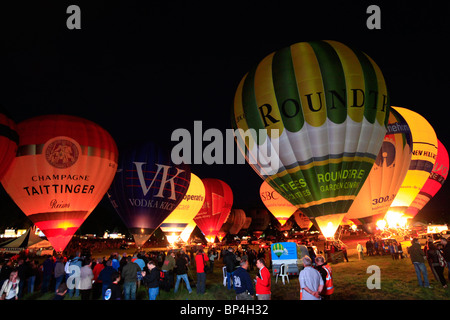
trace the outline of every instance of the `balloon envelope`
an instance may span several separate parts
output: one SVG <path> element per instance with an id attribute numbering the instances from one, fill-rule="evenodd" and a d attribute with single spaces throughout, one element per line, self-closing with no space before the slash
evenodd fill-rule
<path id="1" fill-rule="evenodd" d="M 279 222 L 282 227 L 286 222 L 297 209 L 297 207 L 293 205 L 282 196 L 276 191 L 265 181 L 261 184 L 260 191 L 260 195 L 261 199 L 266 207 Z"/>
<path id="2" fill-rule="evenodd" d="M 436 161 L 438 143 L 435 131 L 425 118 L 416 112 L 400 107 L 392 107 L 399 112 L 406 121 L 411 131 L 413 143 L 413 147 L 410 165 L 408 171 L 396 196 L 389 210 L 400 214 L 404 214 L 409 206 L 410 206 L 429 177 Z"/>
<path id="3" fill-rule="evenodd" d="M 26 120 L 18 124 L 19 142 L 19 148 L 16 157 L 2 180 L 4 188 L 19 207 L 46 236 L 56 251 L 63 251 L 70 239 L 103 197 L 110 185 L 117 167 L 117 157 L 118 153 L 116 145 L 109 133 L 96 124 L 88 120 L 72 116 L 62 115 L 46 115 Z"/>
<path id="4" fill-rule="evenodd" d="M 411 132 L 408 125 L 402 116 L 392 108 L 389 116 L 388 129 L 374 165 L 371 170 L 363 186 L 346 215 L 345 218 L 353 221 L 358 224 L 362 224 L 366 231 L 374 232 L 376 228 L 375 224 L 379 219 L 383 219 L 394 199 L 407 173 L 410 164 L 412 152 L 412 141 Z"/>
<path id="5" fill-rule="evenodd" d="M 410 217 L 414 217 L 431 199 L 439 191 L 446 179 L 448 175 L 449 165 L 449 160 L 448 153 L 444 145 L 438 140 L 438 147 L 436 161 L 430 174 L 426 182 L 406 212 L 406 215 Z"/>
<path id="6" fill-rule="evenodd" d="M 178 238 L 184 230 L 197 214 L 205 201 L 205 188 L 201 179 L 192 173 L 191 175 L 189 187 L 183 199 L 178 205 L 163 222 L 160 227 L 163 232 L 168 236 Z"/>
<path id="7" fill-rule="evenodd" d="M 205 187 L 205 201 L 202 207 L 198 213 L 194 218 L 194 220 L 204 235 L 208 242 L 214 242 L 215 239 L 220 229 L 230 213 L 233 202 L 233 196 L 232 191 L 228 184 L 218 179 L 207 178 L 202 180 Z"/>
<path id="8" fill-rule="evenodd" d="M 232 121 L 235 128 L 236 142 L 255 171 L 280 194 L 310 218 L 316 220 L 322 231 L 334 229 L 333 234 L 365 181 L 380 149 L 386 130 L 389 101 L 386 86 L 380 69 L 367 55 L 335 41 L 315 41 L 295 44 L 271 54 L 265 58 L 241 80 L 235 95 Z"/>
<path id="9" fill-rule="evenodd" d="M 118 170 L 108 193 L 110 201 L 129 230 L 134 237 L 137 246 L 141 247 L 161 224 L 178 205 L 182 200 L 188 189 L 191 175 L 189 166 L 185 164 L 175 165 L 171 159 L 170 152 L 151 142 L 139 145 L 121 153 Z"/>
<path id="10" fill-rule="evenodd" d="M 0 179 L 3 177 L 6 171 L 9 167 L 13 160 L 16 155 L 19 139 L 15 122 L 7 115 L 0 106 Z"/>

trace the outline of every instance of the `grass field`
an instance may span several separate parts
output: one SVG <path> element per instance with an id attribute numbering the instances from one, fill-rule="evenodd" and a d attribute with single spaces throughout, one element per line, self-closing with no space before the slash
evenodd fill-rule
<path id="1" fill-rule="evenodd" d="M 332 265 L 335 291 L 331 299 L 338 300 L 450 300 L 450 289 L 444 289 L 434 278 L 428 265 L 427 267 L 430 283 L 433 288 L 422 288 L 418 286 L 416 275 L 410 259 L 394 260 L 389 256 L 366 256 L 364 260 L 359 261 L 356 254 L 349 250 L 349 261 Z M 235 300 L 234 290 L 229 290 L 221 284 L 223 280 L 221 270 L 223 265 L 218 261 L 215 265 L 215 273 L 207 275 L 206 291 L 205 295 L 198 295 L 194 286 L 193 291 L 190 295 L 182 281 L 179 290 L 175 295 L 173 289 L 169 292 L 160 291 L 158 300 Z M 299 284 L 297 276 L 290 276 L 290 282 L 283 285 L 280 278 L 275 284 L 275 277 L 272 277 L 272 300 L 297 300 L 299 296 Z M 367 280 L 373 273 L 367 273 L 367 268 L 372 265 L 379 266 L 381 289 L 368 289 Z M 38 292 L 31 295 L 26 295 L 23 299 L 42 300 L 49 300 L 53 298 L 53 294 L 49 293 L 42 295 Z M 137 300 L 146 300 L 148 296 L 145 288 L 141 287 L 137 293 Z M 256 276 L 256 270 L 250 272 L 252 279 Z M 195 282 L 196 274 L 192 271 L 191 276 Z M 447 278 L 447 268 L 444 272 Z"/>

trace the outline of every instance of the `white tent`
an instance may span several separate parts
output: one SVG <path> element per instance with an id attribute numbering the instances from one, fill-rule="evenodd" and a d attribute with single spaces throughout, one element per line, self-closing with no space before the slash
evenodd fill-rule
<path id="1" fill-rule="evenodd" d="M 0 244 L 0 251 L 5 252 L 18 253 L 23 250 L 32 248 L 36 250 L 40 248 L 47 247 L 51 246 L 50 242 L 41 238 L 35 234 L 35 228 L 31 227 L 24 234 L 17 238 L 9 240 Z"/>

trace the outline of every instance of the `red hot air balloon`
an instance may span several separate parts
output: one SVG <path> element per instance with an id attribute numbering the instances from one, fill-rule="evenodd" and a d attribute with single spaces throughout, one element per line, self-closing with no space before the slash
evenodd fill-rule
<path id="1" fill-rule="evenodd" d="M 15 122 L 8 117 L 0 107 L 0 179 L 2 178 L 15 156 L 18 148 L 19 138 L 16 130 L 16 126 Z"/>
<path id="2" fill-rule="evenodd" d="M 18 152 L 9 169 L 1 181 L 6 191 L 23 212 L 36 224 L 47 237 L 56 251 L 63 251 L 73 235 L 97 205 L 108 189 L 113 179 L 116 170 L 118 153 L 116 145 L 110 134 L 98 125 L 88 120 L 74 116 L 62 115 L 47 115 L 29 119 L 18 124 L 19 144 Z"/>
<path id="3" fill-rule="evenodd" d="M 449 165 L 449 158 L 448 153 L 444 145 L 437 139 L 438 144 L 438 148 L 437 152 L 436 161 L 428 179 L 406 212 L 406 215 L 410 217 L 414 217 L 435 195 L 439 190 L 442 186 L 446 179 L 448 175 Z"/>
<path id="4" fill-rule="evenodd" d="M 205 201 L 199 212 L 194 219 L 197 225 L 203 233 L 208 242 L 214 242 L 215 239 L 220 229 L 230 213 L 233 202 L 233 196 L 231 188 L 224 182 L 218 179 L 205 178 L 207 179 L 202 179 L 205 187 Z"/>

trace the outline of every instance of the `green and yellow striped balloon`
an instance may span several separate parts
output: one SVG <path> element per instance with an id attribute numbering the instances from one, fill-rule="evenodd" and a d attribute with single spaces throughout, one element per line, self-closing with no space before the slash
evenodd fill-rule
<path id="1" fill-rule="evenodd" d="M 336 41 L 314 41 L 297 43 L 268 55 L 241 80 L 235 94 L 232 120 L 238 145 L 255 171 L 286 199 L 299 208 L 311 219 L 315 219 L 324 234 L 332 235 L 352 203 L 368 175 L 380 149 L 385 134 L 389 110 L 389 100 L 386 85 L 381 71 L 371 58 L 362 52 L 348 47 Z"/>

